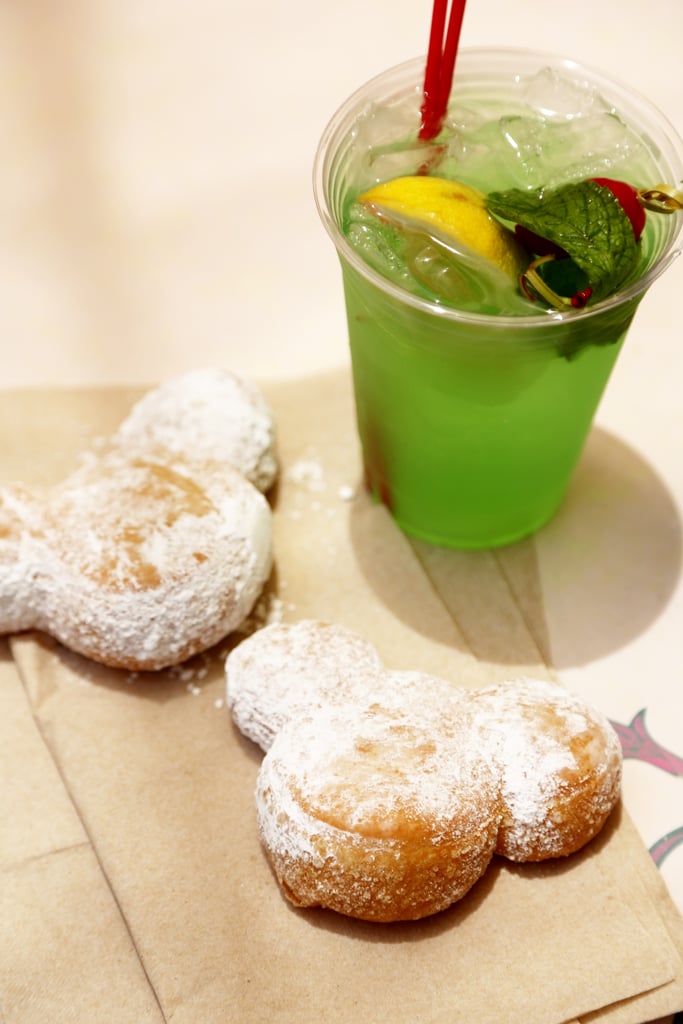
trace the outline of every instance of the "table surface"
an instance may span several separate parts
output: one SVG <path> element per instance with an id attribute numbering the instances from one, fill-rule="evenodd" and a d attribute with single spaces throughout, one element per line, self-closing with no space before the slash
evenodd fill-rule
<path id="1" fill-rule="evenodd" d="M 0 9 L 0 128 L 4 156 L 0 168 L 0 323 L 3 341 L 2 388 L 141 385 L 202 365 L 221 365 L 264 380 L 313 375 L 349 365 L 337 259 L 316 214 L 311 188 L 311 165 L 318 137 L 336 106 L 368 76 L 425 51 L 431 4 L 348 0 L 343 7 L 298 0 L 264 9 L 234 1 L 214 2 L 63 0 L 59 5 L 28 0 Z M 628 808 L 678 904 L 683 910 L 683 727 L 682 560 L 683 472 L 680 451 L 683 356 L 676 305 L 683 287 L 683 262 L 678 260 L 645 297 L 598 415 L 589 451 L 566 509 L 535 541 L 544 601 L 545 635 L 536 640 L 563 682 L 599 703 L 619 727 L 626 756 L 625 791 Z M 617 7 L 585 0 L 550 7 L 544 0 L 469 0 L 461 44 L 542 47 L 597 66 L 649 96 L 683 135 L 683 89 L 680 70 L 683 6 L 679 0 L 624 1 Z"/>

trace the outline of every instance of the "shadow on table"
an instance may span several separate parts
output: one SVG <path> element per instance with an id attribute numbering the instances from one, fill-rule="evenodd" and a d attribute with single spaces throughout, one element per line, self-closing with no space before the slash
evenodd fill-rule
<path id="1" fill-rule="evenodd" d="M 594 429 L 571 485 L 565 503 L 553 521 L 534 539 L 547 620 L 552 639 L 549 652 L 557 668 L 583 665 L 625 645 L 647 629 L 662 614 L 679 582 L 683 557 L 683 536 L 680 512 L 667 485 L 642 455 L 613 435 L 601 429 Z"/>
<path id="2" fill-rule="evenodd" d="M 563 504 L 554 519 L 533 537 L 492 551 L 454 551 L 411 540 L 411 546 L 476 657 L 486 662 L 524 666 L 542 663 L 559 669 L 585 664 L 627 644 L 651 625 L 666 607 L 680 577 L 683 551 L 682 528 L 678 508 L 664 481 L 638 452 L 607 431 L 594 427 Z M 415 629 L 419 618 L 413 604 L 384 583 L 358 517 L 352 514 L 350 528 L 356 558 L 374 591 L 400 619 Z"/>

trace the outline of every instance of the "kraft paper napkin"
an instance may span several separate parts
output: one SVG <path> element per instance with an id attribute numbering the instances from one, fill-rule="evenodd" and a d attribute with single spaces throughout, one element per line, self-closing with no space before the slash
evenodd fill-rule
<path id="1" fill-rule="evenodd" d="M 167 673 L 136 676 L 104 669 L 66 651 L 49 638 L 32 633 L 10 641 L 15 663 L 1 661 L 3 714 L 0 721 L 3 934 L 0 944 L 0 1005 L 9 1024 L 51 1020 L 214 1022 L 353 1022 L 560 1024 L 577 1019 L 639 1024 L 683 1007 L 683 931 L 679 917 L 625 811 L 619 810 L 596 842 L 567 862 L 518 868 L 497 860 L 467 898 L 446 913 L 413 925 L 373 926 L 320 911 L 297 911 L 284 900 L 260 850 L 255 827 L 252 791 L 261 753 L 233 729 L 224 705 L 223 659 L 229 644 Z M 257 622 L 317 616 L 341 622 L 371 638 L 388 665 L 432 671 L 469 687 L 510 675 L 510 658 L 523 670 L 552 675 L 495 563 L 436 553 L 410 543 L 358 489 L 359 468 L 348 379 L 341 375 L 267 388 L 279 425 L 281 479 L 274 492 L 276 567 Z M 131 403 L 133 392 L 2 395 L 0 427 L 10 443 L 0 459 L 0 477 L 49 480 L 77 464 L 79 451 L 116 427 Z M 507 664 L 483 656 L 492 644 L 511 652 Z M 504 609 L 491 638 L 491 600 Z M 529 565 L 528 607 L 534 607 L 533 572 Z"/>
<path id="2" fill-rule="evenodd" d="M 87 1020 L 96 1024 L 114 1019 L 156 1024 L 164 1019 L 149 986 L 130 934 L 77 811 L 33 719 L 26 694 L 10 658 L 8 644 L 0 643 L 0 901 L 0 1018 L 3 1022 Z M 116 1018 L 111 1018 L 112 1006 L 116 1006 Z M 79 1016 L 81 1007 L 87 1016 Z"/>

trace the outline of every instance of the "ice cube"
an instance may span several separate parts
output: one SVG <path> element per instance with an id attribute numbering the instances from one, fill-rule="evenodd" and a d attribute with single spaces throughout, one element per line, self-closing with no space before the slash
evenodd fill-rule
<path id="1" fill-rule="evenodd" d="M 402 176 L 420 173 L 438 173 L 450 161 L 460 162 L 466 153 L 468 136 L 486 124 L 482 115 L 467 107 L 460 106 L 448 111 L 438 136 L 435 140 L 421 140 L 418 133 L 421 121 L 420 109 L 422 100 L 421 90 L 415 90 L 407 96 L 400 97 L 384 107 L 371 105 L 356 124 L 354 150 L 357 154 L 352 175 L 353 180 L 359 191 L 364 191 L 373 184 Z"/>
<path id="2" fill-rule="evenodd" d="M 390 178 L 415 172 L 422 162 L 422 150 L 428 148 L 416 138 L 420 123 L 418 90 L 402 96 L 384 105 L 371 104 L 357 121 L 354 127 L 354 158 L 353 180 L 358 189 L 364 190 L 372 184 Z"/>
<path id="3" fill-rule="evenodd" d="M 620 166 L 638 156 L 643 147 L 637 136 L 612 112 L 601 112 L 561 122 L 540 117 L 509 117 L 501 119 L 500 127 L 507 147 L 507 154 L 504 158 L 509 165 L 511 156 L 516 163 L 515 181 L 518 186 L 530 188 L 553 187 L 568 181 L 603 175 L 618 176 Z"/>
<path id="4" fill-rule="evenodd" d="M 481 313 L 511 314 L 529 312 L 517 292 L 516 284 L 494 265 L 467 249 L 440 238 L 415 231 L 407 233 L 405 252 L 406 266 L 416 282 L 430 291 L 437 300 L 456 307 Z"/>
<path id="5" fill-rule="evenodd" d="M 476 302 L 478 297 L 477 291 L 465 268 L 452 259 L 439 247 L 423 240 L 407 247 L 407 264 L 415 279 L 444 301 L 451 304 L 461 305 L 468 302 Z"/>
<path id="6" fill-rule="evenodd" d="M 523 99 L 532 109 L 546 118 L 562 120 L 571 120 L 592 115 L 611 112 L 613 108 L 601 95 L 597 89 L 582 77 L 574 78 L 569 77 L 569 71 L 562 72 L 546 66 L 527 81 L 522 91 Z"/>
<path id="7" fill-rule="evenodd" d="M 347 234 L 349 242 L 369 265 L 395 283 L 410 289 L 411 281 L 402 255 L 406 240 L 395 227 L 377 216 L 361 203 L 355 203 L 350 207 Z"/>
<path id="8" fill-rule="evenodd" d="M 454 135 L 450 141 L 441 168 L 438 173 L 480 190 L 493 191 L 515 187 L 528 188 L 528 173 L 515 145 L 505 138 L 504 125 L 495 117 Z"/>
<path id="9" fill-rule="evenodd" d="M 347 236 L 350 243 L 368 264 L 392 282 L 415 294 L 427 296 L 450 305 L 479 312 L 516 313 L 529 312 L 516 291 L 516 283 L 490 262 L 452 241 L 421 230 L 409 218 L 398 215 L 390 221 L 359 202 L 350 207 Z"/>
<path id="10" fill-rule="evenodd" d="M 399 177 L 419 173 L 434 172 L 442 163 L 446 148 L 439 142 L 422 142 L 413 136 L 385 147 L 373 147 L 368 158 L 368 171 L 372 182 L 377 183 Z"/>

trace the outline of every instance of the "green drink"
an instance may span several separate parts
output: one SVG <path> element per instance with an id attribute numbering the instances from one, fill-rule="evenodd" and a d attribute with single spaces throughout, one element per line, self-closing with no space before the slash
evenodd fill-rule
<path id="1" fill-rule="evenodd" d="M 636 94 L 574 64 L 523 51 L 466 51 L 460 54 L 452 94 L 450 127 L 433 144 L 416 144 L 423 63 L 416 60 L 380 76 L 352 97 L 333 119 L 323 138 L 316 163 L 316 194 L 321 215 L 336 245 L 342 264 L 358 424 L 368 487 L 407 532 L 440 544 L 459 547 L 487 547 L 506 543 L 530 533 L 549 519 L 561 502 L 628 327 L 645 290 L 681 248 L 681 218 L 650 216 L 639 249 L 639 266 L 616 294 L 579 310 L 550 311 L 528 301 L 488 263 L 443 248 L 443 238 L 426 237 L 427 250 L 412 224 L 396 258 L 391 229 L 374 232 L 352 204 L 356 196 L 381 181 L 415 173 L 424 168 L 486 192 L 510 188 L 533 189 L 601 175 L 623 179 L 638 187 L 679 180 L 683 172 L 683 146 L 663 117 Z"/>

